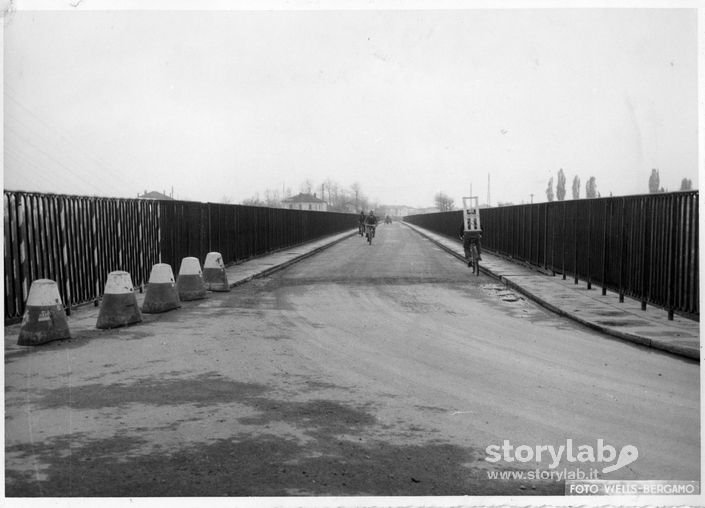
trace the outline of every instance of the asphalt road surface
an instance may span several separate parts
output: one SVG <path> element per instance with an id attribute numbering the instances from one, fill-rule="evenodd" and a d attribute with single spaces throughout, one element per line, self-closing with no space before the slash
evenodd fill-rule
<path id="1" fill-rule="evenodd" d="M 700 475 L 699 364 L 609 338 L 560 318 L 515 295 L 485 276 L 475 277 L 465 265 L 399 223 L 380 226 L 371 247 L 357 235 L 280 272 L 161 315 L 145 315 L 145 322 L 125 329 L 89 332 L 6 358 L 6 496 L 191 496 L 516 495 L 563 494 L 563 480 L 545 475 L 580 471 L 607 479 L 648 480 L 698 480 Z M 616 454 L 630 444 L 639 451 L 636 460 L 608 474 L 601 469 L 616 463 Z M 538 471 L 544 478 L 492 478 L 501 473 Z M 514 449 L 496 462 L 485 460 L 505 442 Z M 564 454 L 555 463 L 548 453 L 564 446 Z"/>

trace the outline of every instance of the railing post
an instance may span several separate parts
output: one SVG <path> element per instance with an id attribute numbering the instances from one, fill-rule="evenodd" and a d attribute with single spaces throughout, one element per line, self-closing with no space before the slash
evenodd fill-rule
<path id="1" fill-rule="evenodd" d="M 671 225 L 669 229 L 669 264 L 667 276 L 667 302 L 668 320 L 674 320 L 674 300 L 676 280 L 675 268 L 676 266 L 676 233 L 678 230 L 678 222 L 679 214 L 677 213 L 680 201 L 679 196 L 670 195 L 669 199 L 670 203 Z"/>
<path id="2" fill-rule="evenodd" d="M 214 250 L 212 244 L 212 239 L 213 235 L 212 228 L 211 214 L 212 216 L 211 204 L 207 203 L 206 213 L 208 214 L 208 251 L 210 252 Z"/>
<path id="3" fill-rule="evenodd" d="M 649 250 L 651 242 L 649 237 L 651 230 L 650 226 L 652 209 L 650 200 L 642 201 L 644 212 L 642 215 L 643 219 L 642 236 L 642 272 L 641 299 L 641 309 L 646 312 L 647 306 L 647 292 L 649 273 Z"/>
<path id="4" fill-rule="evenodd" d="M 551 223 L 551 243 L 550 241 L 551 249 L 551 271 L 553 276 L 555 276 L 555 270 L 556 266 L 555 261 L 555 236 L 556 222 L 554 218 L 554 214 L 552 214 Z"/>
<path id="5" fill-rule="evenodd" d="M 25 207 L 26 195 L 20 195 L 17 205 L 17 225 L 19 241 L 19 260 L 21 283 L 21 293 L 19 301 L 22 301 L 22 313 L 24 313 L 24 303 L 27 299 L 29 288 L 28 278 L 29 268 L 26 223 Z"/>
<path id="6" fill-rule="evenodd" d="M 533 204 L 527 205 L 528 218 L 529 230 L 529 234 L 527 248 L 529 250 L 525 250 L 526 254 L 524 259 L 531 263 L 533 250 L 534 226 L 533 228 Z"/>
<path id="7" fill-rule="evenodd" d="M 573 267 L 574 275 L 574 283 L 576 286 L 579 282 L 578 269 L 578 251 L 577 228 L 577 214 L 574 209 L 573 219 L 574 245 L 574 263 Z"/>
<path id="8" fill-rule="evenodd" d="M 588 203 L 588 220 L 587 243 L 587 274 L 586 272 L 587 280 L 587 289 L 591 291 L 591 249 L 592 215 L 592 207 L 593 203 L 592 198 Z"/>
<path id="9" fill-rule="evenodd" d="M 517 222 L 516 217 L 517 219 L 517 212 L 518 208 L 514 208 L 516 209 L 510 211 L 513 217 L 513 220 L 511 220 L 511 236 L 510 251 L 509 253 L 511 258 L 516 258 L 516 251 L 518 242 L 517 239 L 517 231 L 516 233 L 517 225 L 516 227 Z"/>
<path id="10" fill-rule="evenodd" d="M 83 200 L 81 204 L 85 206 L 89 211 L 91 219 L 91 235 L 92 255 L 93 261 L 92 265 L 93 281 L 93 293 L 94 303 L 97 307 L 99 301 L 99 297 L 101 292 L 100 281 L 100 276 L 98 268 L 98 248 L 97 217 L 99 210 L 97 201 L 93 199 Z"/>
<path id="11" fill-rule="evenodd" d="M 565 239 L 566 211 L 566 204 L 563 200 L 563 211 L 562 232 L 561 237 L 562 259 L 562 280 L 566 280 L 565 259 L 565 247 L 566 243 Z"/>
<path id="12" fill-rule="evenodd" d="M 626 198 L 620 198 L 622 205 L 622 211 L 620 221 L 620 234 L 619 236 L 621 240 L 619 280 L 619 302 L 624 303 L 624 287 L 623 278 L 625 254 L 627 243 L 624 233 L 624 226 L 626 211 Z"/>
<path id="13" fill-rule="evenodd" d="M 547 269 L 548 264 L 547 263 L 547 257 L 548 235 L 548 204 L 543 205 L 544 209 L 544 225 L 543 229 L 544 237 L 544 257 L 543 255 L 544 261 L 544 269 Z"/>
<path id="14" fill-rule="evenodd" d="M 61 246 L 61 254 L 64 277 L 63 289 L 64 291 L 63 300 L 66 310 L 67 316 L 70 316 L 71 312 L 72 297 L 71 293 L 72 273 L 71 264 L 69 261 L 70 250 L 67 245 L 67 239 L 66 210 L 66 199 L 62 199 L 59 203 L 59 235 Z"/>
<path id="15" fill-rule="evenodd" d="M 608 224 L 611 224 L 611 221 L 608 222 L 607 217 L 608 201 L 606 199 L 604 202 L 603 231 L 603 240 L 602 263 L 602 295 L 605 296 L 607 292 L 606 281 L 607 266 L 608 260 L 607 251 L 609 235 L 607 235 L 607 230 Z M 612 209 L 611 202 L 610 203 L 610 210 Z"/>
<path id="16" fill-rule="evenodd" d="M 118 269 L 124 270 L 125 269 L 123 265 L 124 261 L 123 252 L 122 229 L 123 229 L 122 219 L 123 219 L 121 211 L 122 205 L 121 201 L 116 201 L 115 206 L 115 212 L 117 224 L 117 232 L 118 254 Z"/>
<path id="17" fill-rule="evenodd" d="M 698 275 L 699 267 L 698 257 L 699 233 L 699 194 L 695 193 L 691 195 L 690 204 L 690 218 L 688 230 L 688 265 L 687 276 L 689 280 L 687 296 L 687 308 L 689 312 L 699 313 L 699 279 Z"/>

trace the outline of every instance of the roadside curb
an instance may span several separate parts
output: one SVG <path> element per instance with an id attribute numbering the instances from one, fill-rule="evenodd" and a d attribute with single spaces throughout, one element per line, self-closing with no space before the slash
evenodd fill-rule
<path id="1" fill-rule="evenodd" d="M 700 360 L 700 353 L 698 349 L 649 338 L 638 335 L 625 332 L 601 325 L 566 311 L 550 303 L 541 297 L 525 289 L 515 282 L 509 280 L 501 276 L 492 275 L 502 281 L 509 287 L 514 290 L 521 293 L 547 309 L 557 314 L 571 319 L 583 325 L 600 332 L 630 342 L 655 349 L 661 350 L 676 355 L 690 358 L 696 360 Z"/>
<path id="2" fill-rule="evenodd" d="M 491 270 L 481 265 L 480 271 L 502 282 L 508 287 L 520 293 L 545 308 L 561 316 L 566 317 L 587 327 L 622 340 L 698 361 L 700 360 L 700 348 L 675 344 L 671 342 L 647 337 L 622 331 L 611 327 L 604 326 L 571 313 L 552 304 L 542 297 L 515 282 L 495 273 Z M 425 233 L 422 229 L 407 223 L 403 223 L 408 227 L 460 260 L 465 261 L 464 255 L 441 242 L 432 236 Z M 536 275 L 551 276 L 540 272 L 536 271 Z"/>

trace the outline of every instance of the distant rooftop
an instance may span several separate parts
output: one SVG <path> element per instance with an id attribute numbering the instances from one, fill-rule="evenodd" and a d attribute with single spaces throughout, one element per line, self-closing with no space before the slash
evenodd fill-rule
<path id="1" fill-rule="evenodd" d="M 147 192 L 145 189 L 144 194 L 138 196 L 139 199 L 144 199 L 167 200 L 173 200 L 173 198 L 165 194 L 154 191 Z"/>
<path id="2" fill-rule="evenodd" d="M 325 203 L 325 201 L 317 198 L 315 192 L 313 195 L 306 193 L 299 193 L 298 195 L 288 198 L 282 200 L 283 203 Z"/>

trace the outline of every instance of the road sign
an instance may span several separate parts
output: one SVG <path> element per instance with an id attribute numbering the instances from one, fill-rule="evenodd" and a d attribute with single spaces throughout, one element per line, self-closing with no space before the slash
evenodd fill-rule
<path id="1" fill-rule="evenodd" d="M 469 197 L 463 197 L 463 209 L 464 231 L 481 232 L 481 227 L 479 210 L 478 197 L 476 196 Z"/>

